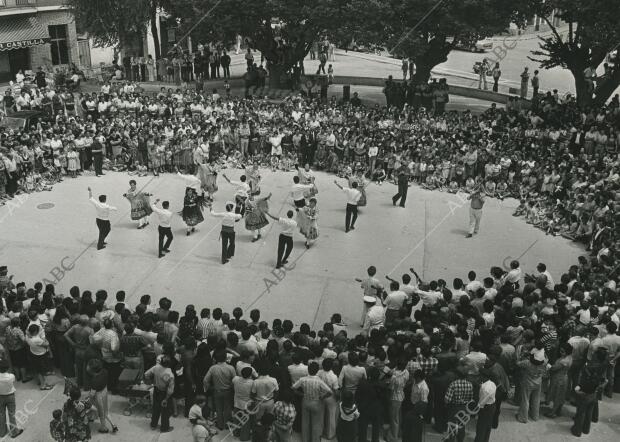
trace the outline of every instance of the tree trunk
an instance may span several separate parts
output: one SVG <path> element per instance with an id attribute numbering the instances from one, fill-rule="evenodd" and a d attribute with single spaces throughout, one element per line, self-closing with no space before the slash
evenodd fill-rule
<path id="1" fill-rule="evenodd" d="M 413 79 L 415 84 L 429 83 L 428 82 L 430 78 L 431 71 L 434 66 L 429 64 L 422 61 L 416 60 L 415 66 L 416 70 Z"/>
<path id="2" fill-rule="evenodd" d="M 269 90 L 287 89 L 291 87 L 285 84 L 283 80 L 283 75 L 286 71 L 286 67 L 281 64 L 270 63 L 269 68 Z"/>
<path id="3" fill-rule="evenodd" d="M 581 107 L 589 106 L 592 100 L 592 94 L 589 88 L 582 70 L 576 69 L 571 69 L 571 72 L 574 78 L 576 94 L 577 104 Z"/>
<path id="4" fill-rule="evenodd" d="M 159 34 L 157 24 L 157 16 L 156 9 L 152 8 L 151 12 L 150 23 L 151 31 L 153 39 L 155 51 L 155 60 L 159 60 L 161 57 L 161 48 Z"/>

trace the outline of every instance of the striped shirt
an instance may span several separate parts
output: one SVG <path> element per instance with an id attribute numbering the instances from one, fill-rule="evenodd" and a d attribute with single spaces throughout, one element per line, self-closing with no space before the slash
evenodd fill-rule
<path id="1" fill-rule="evenodd" d="M 300 379 L 292 385 L 292 389 L 301 389 L 304 395 L 304 399 L 311 400 L 319 400 L 325 396 L 331 394 L 331 388 L 317 376 L 308 375 Z"/>

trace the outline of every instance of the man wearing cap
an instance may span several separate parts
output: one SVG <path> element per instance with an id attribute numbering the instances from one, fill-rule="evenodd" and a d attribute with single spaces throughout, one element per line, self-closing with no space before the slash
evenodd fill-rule
<path id="1" fill-rule="evenodd" d="M 485 201 L 484 196 L 481 191 L 481 183 L 477 183 L 477 186 L 467 199 L 471 201 L 470 206 L 470 225 L 469 232 L 466 236 L 466 238 L 470 238 L 479 231 L 480 223 L 482 215 L 482 209 Z"/>
<path id="2" fill-rule="evenodd" d="M 226 202 L 226 212 L 212 212 L 212 206 L 210 206 L 211 215 L 222 219 L 221 224 L 221 237 L 222 245 L 221 260 L 222 264 L 226 264 L 234 256 L 235 250 L 235 229 L 234 231 L 235 222 L 241 219 L 242 215 L 234 212 L 235 204 L 231 201 Z"/>
<path id="3" fill-rule="evenodd" d="M 107 199 L 107 195 L 100 195 L 97 202 L 93 197 L 91 188 L 88 186 L 89 200 L 95 207 L 96 211 L 96 222 L 99 232 L 97 247 L 97 251 L 106 247 L 105 239 L 106 239 L 111 230 L 110 217 L 110 212 L 118 209 L 106 203 Z"/>
<path id="4" fill-rule="evenodd" d="M 375 296 L 364 295 L 363 299 L 367 313 L 362 328 L 367 332 L 368 336 L 373 329 L 378 329 L 384 326 L 385 322 L 385 310 L 383 306 L 377 305 Z"/>

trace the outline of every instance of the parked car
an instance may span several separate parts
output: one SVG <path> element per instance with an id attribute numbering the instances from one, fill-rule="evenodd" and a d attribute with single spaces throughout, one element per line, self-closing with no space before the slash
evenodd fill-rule
<path id="1" fill-rule="evenodd" d="M 458 41 L 455 46 L 456 49 L 472 52 L 486 52 L 492 50 L 493 46 L 493 42 L 491 38 L 486 38 L 472 42 Z"/>

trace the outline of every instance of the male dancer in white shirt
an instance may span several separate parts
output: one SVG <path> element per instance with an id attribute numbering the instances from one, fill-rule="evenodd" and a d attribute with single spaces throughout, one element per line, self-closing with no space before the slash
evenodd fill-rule
<path id="1" fill-rule="evenodd" d="M 357 219 L 358 213 L 358 203 L 361 197 L 361 193 L 358 189 L 358 183 L 354 181 L 350 188 L 344 187 L 335 180 L 334 179 L 334 183 L 347 195 L 347 201 L 345 221 L 345 232 L 347 233 L 351 230 L 355 229 L 354 225 Z"/>
<path id="2" fill-rule="evenodd" d="M 222 245 L 221 260 L 222 264 L 226 264 L 234 256 L 235 250 L 235 232 L 234 230 L 235 222 L 241 219 L 242 215 L 234 212 L 235 204 L 231 201 L 226 202 L 226 212 L 213 212 L 211 206 L 210 208 L 212 216 L 222 218 L 221 224 L 222 222 L 221 237 Z"/>
<path id="3" fill-rule="evenodd" d="M 106 203 L 107 199 L 107 195 L 100 195 L 98 198 L 98 202 L 92 195 L 92 191 L 90 187 L 88 187 L 89 197 L 89 201 L 95 206 L 96 212 L 96 223 L 99 231 L 97 247 L 97 250 L 101 250 L 107 246 L 105 240 L 111 230 L 110 217 L 110 212 L 118 209 Z"/>
<path id="4" fill-rule="evenodd" d="M 291 196 L 294 202 L 296 210 L 297 210 L 306 206 L 305 196 L 306 192 L 310 191 L 314 187 L 314 183 L 308 184 L 300 184 L 300 176 L 294 176 L 293 179 L 294 183 L 291 188 Z"/>
<path id="5" fill-rule="evenodd" d="M 169 247 L 173 239 L 173 235 L 171 229 L 171 219 L 173 214 L 169 209 L 169 201 L 163 201 L 161 209 L 155 205 L 159 202 L 159 198 L 152 204 L 151 208 L 157 216 L 159 220 L 158 231 L 159 235 L 158 246 L 158 254 L 159 258 L 165 257 L 165 253 L 170 253 Z"/>
<path id="6" fill-rule="evenodd" d="M 282 230 L 279 236 L 276 268 L 280 269 L 283 265 L 288 263 L 288 259 L 293 249 L 293 234 L 297 226 L 297 222 L 293 218 L 294 212 L 290 209 L 287 213 L 287 218 L 281 217 L 277 217 L 269 213 L 267 215 L 281 224 Z"/>
<path id="7" fill-rule="evenodd" d="M 247 182 L 247 177 L 242 174 L 239 181 L 230 180 L 224 173 L 223 175 L 224 179 L 229 183 L 236 187 L 235 198 L 236 205 L 235 209 L 235 213 L 239 214 L 243 217 L 245 213 L 245 203 L 251 190 L 250 186 Z"/>

